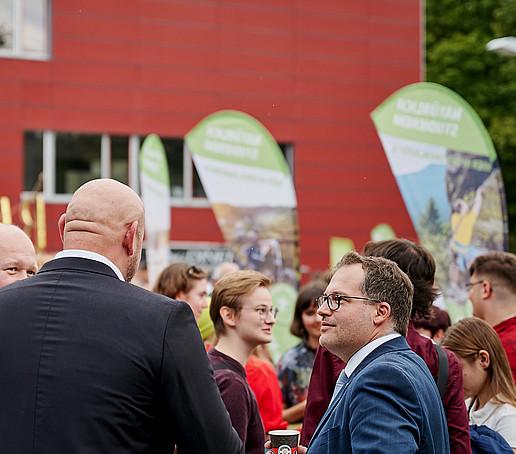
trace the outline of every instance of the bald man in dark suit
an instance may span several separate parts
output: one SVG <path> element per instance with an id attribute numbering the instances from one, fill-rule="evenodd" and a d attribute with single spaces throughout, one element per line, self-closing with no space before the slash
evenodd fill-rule
<path id="1" fill-rule="evenodd" d="M 34 277 L 5 287 L 0 292 L 0 453 L 16 454 L 37 452 L 43 454 L 106 453 L 172 453 L 176 444 L 179 453 L 243 453 L 243 449 L 219 394 L 192 311 L 187 304 L 141 289 L 129 283 L 138 268 L 144 233 L 144 207 L 138 195 L 125 185 L 110 179 L 89 181 L 76 191 L 58 223 L 64 249 Z"/>

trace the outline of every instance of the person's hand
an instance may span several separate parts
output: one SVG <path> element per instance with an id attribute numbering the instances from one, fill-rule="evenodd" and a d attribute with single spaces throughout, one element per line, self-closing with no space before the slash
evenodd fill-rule
<path id="1" fill-rule="evenodd" d="M 298 454 L 306 454 L 307 452 L 307 448 L 301 445 L 299 445 L 298 448 Z M 271 444 L 270 440 L 268 441 L 266 441 L 264 446 L 266 450 L 267 449 L 271 449 Z"/>

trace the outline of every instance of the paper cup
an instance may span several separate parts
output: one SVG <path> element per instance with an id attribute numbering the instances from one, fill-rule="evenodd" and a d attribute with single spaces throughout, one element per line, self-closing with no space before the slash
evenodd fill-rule
<path id="1" fill-rule="evenodd" d="M 298 449 L 298 444 L 299 432 L 296 430 L 274 430 L 269 432 L 271 443 L 271 449 L 267 450 L 268 453 L 281 454 L 288 454 L 297 453 Z"/>

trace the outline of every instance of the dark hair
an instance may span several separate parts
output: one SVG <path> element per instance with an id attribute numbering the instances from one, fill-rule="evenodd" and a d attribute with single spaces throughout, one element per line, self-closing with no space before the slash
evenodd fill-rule
<path id="1" fill-rule="evenodd" d="M 180 292 L 187 293 L 193 288 L 195 281 L 208 278 L 208 274 L 201 269 L 183 262 L 177 262 L 169 265 L 161 272 L 154 286 L 153 291 L 171 298 L 176 298 Z"/>
<path id="2" fill-rule="evenodd" d="M 403 272 L 407 274 L 414 287 L 414 294 L 412 306 L 411 318 L 417 316 L 423 318 L 429 318 L 431 315 L 431 309 L 433 301 L 437 298 L 438 290 L 435 285 L 435 276 L 436 266 L 435 261 L 429 251 L 424 247 L 405 239 L 391 239 L 389 240 L 374 242 L 368 242 L 363 249 L 363 255 L 370 256 L 384 257 L 395 262 Z"/>
<path id="3" fill-rule="evenodd" d="M 314 305 L 317 309 L 317 305 L 315 299 L 319 296 L 323 294 L 327 286 L 327 283 L 321 280 L 312 281 L 301 288 L 298 294 L 295 307 L 293 319 L 292 323 L 290 327 L 290 331 L 293 335 L 303 339 L 308 339 L 308 333 L 303 324 L 302 317 L 302 313 Z"/>
<path id="4" fill-rule="evenodd" d="M 391 308 L 391 313 L 390 318 L 392 322 L 392 329 L 406 337 L 412 306 L 413 290 L 413 286 L 407 275 L 399 268 L 395 262 L 384 258 L 371 256 L 367 257 L 362 256 L 353 251 L 345 254 L 336 266 L 332 269 L 332 276 L 342 267 L 356 264 L 360 264 L 364 271 L 364 278 L 360 286 L 360 290 L 363 295 L 374 300 L 388 303 Z"/>
<path id="5" fill-rule="evenodd" d="M 413 321 L 415 328 L 423 328 L 428 330 L 431 332 L 432 338 L 441 328 L 445 332 L 451 325 L 451 321 L 448 312 L 444 310 L 442 310 L 436 306 L 432 306 L 432 315 L 428 318 L 421 318 L 415 317 Z"/>
<path id="6" fill-rule="evenodd" d="M 268 288 L 274 281 L 261 273 L 253 270 L 242 270 L 229 273 L 218 280 L 214 287 L 211 298 L 210 309 L 210 316 L 214 325 L 217 337 L 226 332 L 226 328 L 223 320 L 220 314 L 220 309 L 224 306 L 234 310 L 237 315 L 241 309 L 241 297 L 246 296 L 254 292 L 258 287 L 262 286 Z"/>
<path id="7" fill-rule="evenodd" d="M 490 252 L 476 257 L 469 269 L 470 277 L 474 274 L 484 276 L 487 281 L 493 279 L 507 287 L 512 293 L 516 293 L 516 255 L 512 253 L 497 251 L 495 252 Z"/>

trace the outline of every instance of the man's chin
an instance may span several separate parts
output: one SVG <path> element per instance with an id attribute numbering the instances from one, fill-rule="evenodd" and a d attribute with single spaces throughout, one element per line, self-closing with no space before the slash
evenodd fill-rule
<path id="1" fill-rule="evenodd" d="M 330 351 L 332 351 L 332 345 L 333 345 L 330 338 L 329 338 L 328 334 L 321 334 L 320 338 L 319 339 L 319 344 L 323 347 Z"/>
<path id="2" fill-rule="evenodd" d="M 329 352 L 335 355 L 341 359 L 343 359 L 342 354 L 343 352 L 338 343 L 333 342 L 332 339 L 326 338 L 327 339 L 322 339 L 322 335 L 320 339 L 319 338 L 319 343 L 322 347 L 326 348 Z"/>

